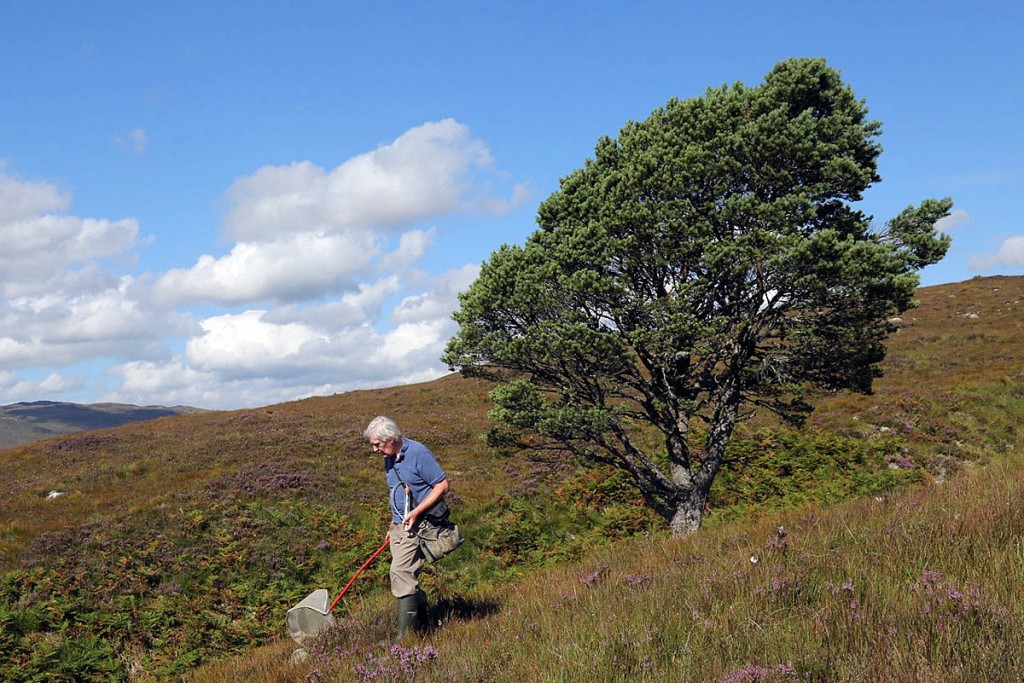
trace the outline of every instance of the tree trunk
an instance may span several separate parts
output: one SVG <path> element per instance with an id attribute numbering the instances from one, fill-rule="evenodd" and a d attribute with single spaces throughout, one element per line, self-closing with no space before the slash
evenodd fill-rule
<path id="1" fill-rule="evenodd" d="M 682 494 L 677 500 L 676 509 L 670 522 L 670 526 L 673 538 L 699 531 L 712 484 L 724 462 L 725 451 L 737 420 L 739 400 L 739 393 L 733 390 L 725 392 L 719 403 L 720 409 L 716 410 L 714 426 L 707 438 L 707 452 L 698 471 L 685 477 L 674 476 L 674 480 Z"/>
<path id="2" fill-rule="evenodd" d="M 677 504 L 675 512 L 670 522 L 672 536 L 677 537 L 696 532 L 700 529 L 707 499 L 707 493 L 694 490 L 691 494 L 681 499 Z"/>

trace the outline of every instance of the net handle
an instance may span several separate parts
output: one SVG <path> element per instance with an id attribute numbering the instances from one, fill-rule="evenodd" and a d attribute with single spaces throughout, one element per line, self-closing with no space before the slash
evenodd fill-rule
<path id="1" fill-rule="evenodd" d="M 384 542 L 363 564 L 355 573 L 349 581 L 333 601 L 328 609 L 328 613 L 332 612 L 334 608 L 351 586 L 359 575 L 390 543 L 390 535 Z"/>

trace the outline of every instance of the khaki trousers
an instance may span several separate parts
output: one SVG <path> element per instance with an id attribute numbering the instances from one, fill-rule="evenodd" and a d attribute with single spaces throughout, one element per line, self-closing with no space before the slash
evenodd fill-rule
<path id="1" fill-rule="evenodd" d="M 398 598 L 415 594 L 418 588 L 418 576 L 425 562 L 425 557 L 420 548 L 418 539 L 413 531 L 406 531 L 401 524 L 392 523 L 389 532 L 390 544 L 392 559 L 390 570 L 391 590 L 394 596 Z"/>

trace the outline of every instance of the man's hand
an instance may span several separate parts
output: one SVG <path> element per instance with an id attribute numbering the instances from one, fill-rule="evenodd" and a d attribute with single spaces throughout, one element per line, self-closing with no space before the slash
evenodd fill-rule
<path id="1" fill-rule="evenodd" d="M 449 489 L 449 483 L 446 478 L 436 484 L 425 499 L 403 519 L 403 527 L 407 531 L 415 527 L 421 513 L 428 510 L 446 494 Z"/>
<path id="2" fill-rule="evenodd" d="M 403 528 L 407 531 L 415 527 L 418 520 L 419 513 L 413 510 L 403 519 Z"/>

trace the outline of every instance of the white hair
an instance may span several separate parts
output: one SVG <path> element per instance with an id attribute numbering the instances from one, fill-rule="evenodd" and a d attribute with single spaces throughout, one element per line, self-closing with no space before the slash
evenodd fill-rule
<path id="1" fill-rule="evenodd" d="M 402 438 L 402 435 L 395 421 L 385 416 L 376 416 L 368 425 L 363 434 L 364 438 L 376 438 L 382 441 L 395 440 Z"/>

